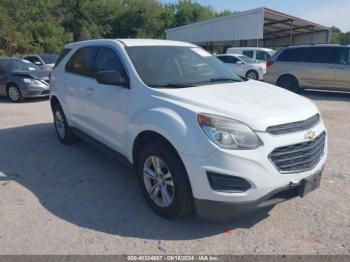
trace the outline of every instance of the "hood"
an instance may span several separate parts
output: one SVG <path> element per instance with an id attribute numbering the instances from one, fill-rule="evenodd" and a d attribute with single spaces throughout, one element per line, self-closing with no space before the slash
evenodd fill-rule
<path id="1" fill-rule="evenodd" d="M 13 75 L 24 76 L 28 76 L 35 79 L 41 80 L 48 81 L 50 71 L 42 70 L 30 70 L 28 71 L 12 71 L 11 74 Z"/>
<path id="2" fill-rule="evenodd" d="M 256 131 L 264 131 L 270 126 L 289 123 L 304 120 L 316 114 L 318 110 L 311 100 L 281 88 L 265 83 L 252 80 L 243 82 L 211 85 L 177 89 L 158 89 L 164 96 L 163 98 L 176 104 L 180 104 L 197 112 L 208 113 L 229 117 L 244 122 Z"/>

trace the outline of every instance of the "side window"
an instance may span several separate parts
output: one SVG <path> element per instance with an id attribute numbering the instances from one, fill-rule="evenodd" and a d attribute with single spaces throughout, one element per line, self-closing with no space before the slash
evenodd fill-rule
<path id="1" fill-rule="evenodd" d="M 270 59 L 271 57 L 267 52 L 263 51 L 257 51 L 256 54 L 256 60 L 266 61 Z"/>
<path id="2" fill-rule="evenodd" d="M 93 64 L 96 54 L 96 47 L 85 47 L 78 49 L 75 54 L 71 57 L 66 66 L 66 71 L 75 74 L 86 76 L 93 77 Z"/>
<path id="3" fill-rule="evenodd" d="M 282 52 L 279 56 L 278 55 L 277 61 L 288 62 L 296 62 L 300 61 L 301 54 L 303 53 L 303 48 L 290 48 L 292 49 L 287 49 L 283 51 Z"/>
<path id="4" fill-rule="evenodd" d="M 105 71 L 118 71 L 122 72 L 122 74 L 126 75 L 126 73 L 122 63 L 119 57 L 116 52 L 112 48 L 106 47 L 99 47 L 98 50 L 95 62 L 94 69 L 94 76 L 96 76 L 98 72 Z"/>
<path id="5" fill-rule="evenodd" d="M 340 48 L 340 59 L 339 63 L 345 65 L 350 65 L 350 48 Z"/>
<path id="6" fill-rule="evenodd" d="M 302 55 L 302 61 L 308 63 L 326 63 L 333 64 L 337 63 L 337 48 L 329 47 L 313 47 L 311 48 L 303 48 L 305 49 Z"/>
<path id="7" fill-rule="evenodd" d="M 239 60 L 235 57 L 231 56 L 220 56 L 218 57 L 222 62 L 227 63 L 234 64 Z"/>
<path id="8" fill-rule="evenodd" d="M 242 54 L 248 57 L 253 58 L 254 54 L 254 52 L 252 51 L 243 51 Z"/>
<path id="9" fill-rule="evenodd" d="M 34 56 L 28 56 L 30 57 L 26 57 L 25 59 L 37 65 L 42 65 L 42 63 L 38 57 Z"/>

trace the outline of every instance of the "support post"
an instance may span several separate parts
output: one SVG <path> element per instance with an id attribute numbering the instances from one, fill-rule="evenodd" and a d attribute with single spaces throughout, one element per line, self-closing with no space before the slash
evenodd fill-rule
<path id="1" fill-rule="evenodd" d="M 289 45 L 293 45 L 293 20 L 290 20 L 290 34 Z"/>

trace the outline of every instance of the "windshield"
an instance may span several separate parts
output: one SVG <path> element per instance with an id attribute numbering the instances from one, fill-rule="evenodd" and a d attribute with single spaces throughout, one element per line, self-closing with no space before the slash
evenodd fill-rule
<path id="1" fill-rule="evenodd" d="M 56 61 L 58 56 L 55 54 L 43 54 L 41 55 L 40 56 L 42 60 L 43 60 L 45 64 L 54 64 Z"/>
<path id="2" fill-rule="evenodd" d="M 40 68 L 32 63 L 26 60 L 18 59 L 3 59 L 5 60 L 0 60 L 0 63 L 3 68 L 8 72 L 17 71 L 31 71 L 40 70 Z"/>
<path id="3" fill-rule="evenodd" d="M 197 47 L 169 46 L 136 46 L 127 48 L 128 54 L 133 64 L 139 75 L 145 84 L 151 87 L 161 87 L 178 88 L 190 86 L 196 86 L 214 82 L 232 82 L 243 81 L 240 77 L 234 73 L 218 59 L 202 49 Z"/>
<path id="4" fill-rule="evenodd" d="M 239 56 L 237 57 L 246 63 L 251 64 L 256 62 L 252 59 L 246 56 Z"/>

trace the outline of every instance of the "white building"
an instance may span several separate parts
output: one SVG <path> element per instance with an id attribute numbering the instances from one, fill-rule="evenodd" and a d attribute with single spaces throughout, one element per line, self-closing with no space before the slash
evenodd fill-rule
<path id="1" fill-rule="evenodd" d="M 259 8 L 251 10 L 237 13 L 232 15 L 199 22 L 165 30 L 167 39 L 183 41 L 194 43 L 201 46 L 210 47 L 218 46 L 225 47 L 240 46 L 279 47 L 291 45 L 321 43 L 329 43 L 331 38 L 331 32 L 330 28 L 308 21 L 276 11 L 266 8 Z"/>

